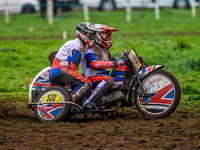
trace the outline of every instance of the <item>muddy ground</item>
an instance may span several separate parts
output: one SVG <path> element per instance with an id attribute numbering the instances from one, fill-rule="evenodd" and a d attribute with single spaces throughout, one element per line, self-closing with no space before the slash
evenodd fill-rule
<path id="1" fill-rule="evenodd" d="M 26 109 L 26 104 L 22 104 L 16 108 L 16 104 L 1 104 L 0 115 L 0 150 L 11 149 L 51 149 L 57 150 L 62 149 L 140 149 L 138 148 L 146 149 L 200 149 L 200 113 L 186 110 L 182 111 L 177 111 L 168 117 L 161 119 L 157 119 L 141 116 L 137 111 L 130 108 L 124 110 L 120 109 L 117 113 L 108 117 L 103 117 L 100 115 L 86 115 L 88 116 L 79 115 L 72 118 L 67 122 L 40 122 L 36 119 L 32 110 L 27 108 Z"/>

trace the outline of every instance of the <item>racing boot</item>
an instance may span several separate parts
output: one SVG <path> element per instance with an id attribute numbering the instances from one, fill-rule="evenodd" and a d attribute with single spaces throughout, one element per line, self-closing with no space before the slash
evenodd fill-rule
<path id="1" fill-rule="evenodd" d="M 78 103 L 78 102 L 90 89 L 91 88 L 89 84 L 88 83 L 84 83 L 80 85 L 74 90 L 73 90 L 71 94 L 72 94 L 72 101 L 76 103 Z"/>
<path id="2" fill-rule="evenodd" d="M 97 110 L 101 105 L 101 98 L 112 88 L 112 84 L 109 82 L 105 80 L 103 80 L 99 83 L 98 84 L 88 99 L 84 102 L 83 107 L 85 106 L 86 108 L 90 110 L 95 110 L 93 109 Z"/>

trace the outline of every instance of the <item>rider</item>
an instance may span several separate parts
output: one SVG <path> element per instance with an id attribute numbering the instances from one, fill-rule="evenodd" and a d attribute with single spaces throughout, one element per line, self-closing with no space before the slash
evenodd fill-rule
<path id="1" fill-rule="evenodd" d="M 102 24 L 95 24 L 94 26 L 97 28 L 102 30 L 102 32 L 97 32 L 94 48 L 93 46 L 92 48 L 88 47 L 86 48 L 82 56 L 81 65 L 83 75 L 87 78 L 92 82 L 92 86 L 94 89 L 93 93 L 90 96 L 84 103 L 83 106 L 87 104 L 92 102 L 93 103 L 97 106 L 99 106 L 101 102 L 100 100 L 102 96 L 106 94 L 113 86 L 114 82 L 113 78 L 109 75 L 109 68 L 115 67 L 119 65 L 123 65 L 124 61 L 121 59 L 117 60 L 113 57 L 109 51 L 109 49 L 112 45 L 112 32 L 115 31 L 120 31 L 117 29 L 115 29 Z"/>
<path id="2" fill-rule="evenodd" d="M 67 84 L 71 85 L 72 89 L 72 102 L 76 102 L 84 96 L 91 88 L 91 82 L 87 78 L 83 77 L 78 74 L 78 66 L 80 62 L 82 53 L 85 47 L 92 47 L 94 44 L 94 40 L 97 31 L 101 31 L 93 26 L 93 25 L 87 22 L 82 22 L 77 26 L 76 30 L 76 34 L 77 38 L 73 40 L 71 40 L 65 43 L 58 51 L 55 57 L 51 66 L 50 75 L 49 73 L 50 79 L 50 81 L 52 85 L 59 85 L 64 86 Z"/>

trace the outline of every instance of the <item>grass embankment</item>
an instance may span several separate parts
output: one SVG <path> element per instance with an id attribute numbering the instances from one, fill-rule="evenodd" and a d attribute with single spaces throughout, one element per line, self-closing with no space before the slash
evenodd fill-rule
<path id="1" fill-rule="evenodd" d="M 190 10 L 177 10 L 163 9 L 161 12 L 161 20 L 155 20 L 154 14 L 154 10 L 134 10 L 132 13 L 132 20 L 129 24 L 125 20 L 125 11 L 103 12 L 90 12 L 90 23 L 102 23 L 119 29 L 121 31 L 113 33 L 113 45 L 111 49 L 112 54 L 116 57 L 120 57 L 121 53 L 121 50 L 127 42 L 132 43 L 140 55 L 148 62 L 153 65 L 158 64 L 166 65 L 164 69 L 174 74 L 179 81 L 182 89 L 182 96 L 181 103 L 179 108 L 200 108 L 200 85 L 199 81 L 200 75 L 200 27 L 199 16 L 193 19 L 190 15 Z M 53 25 L 49 25 L 47 20 L 39 18 L 39 14 L 27 15 L 14 15 L 10 16 L 11 21 L 7 26 L 3 21 L 3 16 L 0 16 L 0 57 L 0 73 L 1 77 L 0 84 L 0 96 L 1 101 L 26 101 L 28 98 L 28 87 L 30 78 L 35 76 L 39 71 L 49 65 L 48 59 L 48 55 L 51 51 L 59 49 L 66 40 L 61 39 L 63 30 L 68 32 L 68 40 L 75 38 L 75 29 L 76 25 L 83 21 L 83 14 L 79 12 L 74 13 L 61 14 L 63 15 L 57 18 L 56 17 Z M 28 27 L 33 26 L 33 30 L 31 33 Z"/>

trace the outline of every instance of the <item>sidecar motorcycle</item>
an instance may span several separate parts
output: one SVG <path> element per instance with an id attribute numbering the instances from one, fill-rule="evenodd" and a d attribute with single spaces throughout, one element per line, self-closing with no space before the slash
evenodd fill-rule
<path id="1" fill-rule="evenodd" d="M 143 115 L 155 117 L 157 118 L 166 117 L 173 113 L 177 107 L 180 101 L 181 93 L 181 89 L 178 81 L 175 76 L 161 68 L 165 67 L 163 65 L 145 66 L 143 61 L 139 58 L 135 50 L 131 44 L 130 45 L 132 50 L 128 51 L 123 50 L 121 58 L 124 58 L 126 66 L 114 68 L 110 75 L 112 76 L 115 82 L 113 88 L 107 94 L 102 97 L 101 102 L 101 108 L 97 107 L 92 103 L 88 103 L 83 106 L 77 103 L 72 102 L 71 94 L 70 93 L 72 90 L 70 86 L 66 85 L 65 87 L 57 86 L 51 86 L 49 79 L 49 75 L 50 67 L 44 69 L 36 75 L 36 77 L 31 79 L 29 87 L 29 100 L 28 107 L 33 109 L 37 118 L 41 121 L 54 121 L 67 120 L 72 116 L 78 113 L 100 113 L 100 114 L 117 111 L 119 109 L 123 107 L 130 107 L 135 105 L 138 111 Z M 93 109 L 91 110 L 85 109 L 86 105 L 92 105 Z M 85 98 L 90 95 L 90 92 Z"/>

